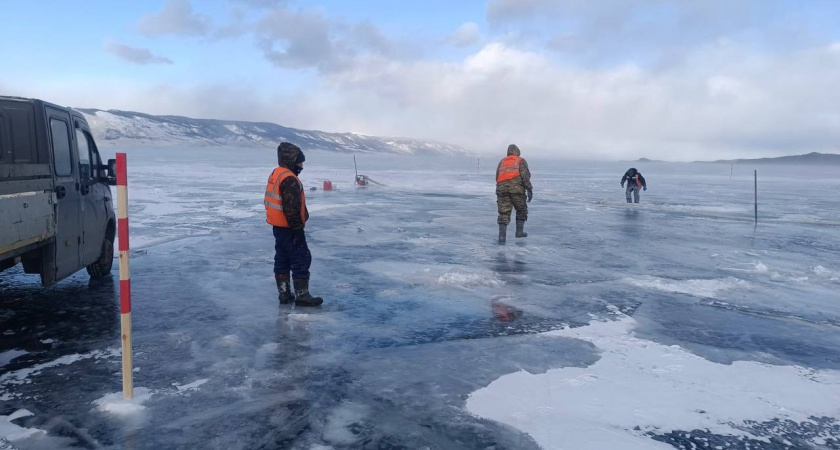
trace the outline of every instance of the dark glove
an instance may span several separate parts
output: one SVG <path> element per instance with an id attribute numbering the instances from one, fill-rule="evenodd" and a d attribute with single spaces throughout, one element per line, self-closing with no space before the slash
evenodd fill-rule
<path id="1" fill-rule="evenodd" d="M 622 182 L 621 181 L 620 185 L 623 189 L 624 187 L 624 183 Z"/>
<path id="2" fill-rule="evenodd" d="M 646 191 L 647 189 L 646 185 L 645 187 L 644 185 L 643 190 Z"/>
<path id="3" fill-rule="evenodd" d="M 528 191 L 527 189 L 527 201 L 530 203 L 533 197 L 533 191 L 529 189 Z"/>

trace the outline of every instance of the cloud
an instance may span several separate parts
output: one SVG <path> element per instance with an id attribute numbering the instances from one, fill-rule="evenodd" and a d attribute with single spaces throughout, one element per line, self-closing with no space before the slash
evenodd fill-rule
<path id="1" fill-rule="evenodd" d="M 487 8 L 487 17 L 489 21 L 494 22 L 517 20 L 530 17 L 542 12 L 556 12 L 562 10 L 563 4 L 574 3 L 564 0 L 489 0 Z"/>
<path id="2" fill-rule="evenodd" d="M 469 47 L 478 44 L 481 40 L 482 37 L 478 25 L 472 22 L 468 22 L 463 24 L 452 34 L 445 38 L 445 42 L 449 43 L 457 47 Z"/>
<path id="3" fill-rule="evenodd" d="M 780 51 L 806 48 L 835 33 L 825 25 L 814 12 L 821 9 L 832 10 L 834 14 L 840 13 L 840 8 L 833 6 L 809 8 L 794 8 L 791 4 L 777 0 L 706 0 L 702 1 L 682 0 L 612 0 L 607 4 L 583 0 L 490 0 L 487 5 L 486 16 L 492 30 L 518 30 L 546 44 L 549 49 L 562 52 L 576 62 L 592 66 L 631 62 L 664 68 L 680 62 L 682 55 L 700 46 L 714 42 L 722 38 L 731 38 L 743 43 Z"/>
<path id="4" fill-rule="evenodd" d="M 475 151 L 499 154 L 513 141 L 528 155 L 615 159 L 656 158 L 684 160 L 730 158 L 839 150 L 840 134 L 840 92 L 835 85 L 840 76 L 840 48 L 835 37 L 814 36 L 791 45 L 777 43 L 772 27 L 745 28 L 742 11 L 730 6 L 720 11 L 733 16 L 718 20 L 704 2 L 684 0 L 615 0 L 612 8 L 597 8 L 582 0 L 491 0 L 487 12 L 495 8 L 494 22 L 475 43 L 473 26 L 465 23 L 447 42 L 475 45 L 462 60 L 428 57 L 369 22 L 349 23 L 329 18 L 324 10 L 295 10 L 284 6 L 259 11 L 240 9 L 238 32 L 252 35 L 260 54 L 277 67 L 303 72 L 294 76 L 302 89 L 289 93 L 291 86 L 246 80 L 199 84 L 102 83 L 85 97 L 69 98 L 83 88 L 53 88 L 54 98 L 66 104 L 138 110 L 151 113 L 266 121 L 304 128 L 433 139 L 458 144 Z M 48 88 L 18 82 L 24 91 L 44 95 Z M 426 36 L 426 44 L 441 44 L 442 36 Z M 754 0 L 744 0 L 739 7 L 752 7 Z M 160 58 L 143 52 L 139 59 Z M 776 17 L 778 23 L 787 22 L 785 15 Z"/>
<path id="5" fill-rule="evenodd" d="M 840 56 L 827 61 L 828 47 L 773 57 L 728 44 L 699 49 L 669 71 L 649 70 L 635 65 L 591 70 L 562 64 L 542 54 L 493 42 L 459 63 L 423 60 L 399 62 L 380 60 L 354 67 L 354 71 L 329 74 L 324 89 L 294 110 L 331 129 L 351 129 L 366 133 L 417 136 L 456 143 L 477 151 L 501 151 L 512 141 L 534 154 L 574 157 L 636 158 L 641 156 L 687 160 L 732 156 L 765 155 L 836 149 L 840 138 L 836 108 L 840 95 L 832 86 L 840 74 Z"/>
<path id="6" fill-rule="evenodd" d="M 400 58 L 401 46 L 387 37 L 374 25 L 368 22 L 353 25 L 348 33 L 346 42 L 344 44 L 358 48 L 391 58 Z"/>
<path id="7" fill-rule="evenodd" d="M 836 82 L 840 77 L 840 54 L 828 44 L 782 55 L 766 55 L 725 41 L 693 51 L 667 72 L 630 64 L 618 67 L 588 68 L 561 63 L 547 54 L 494 41 L 464 59 L 452 62 L 426 59 L 396 60 L 372 53 L 362 57 L 348 69 L 323 73 L 316 85 L 292 94 L 254 88 L 247 80 L 189 85 L 97 80 L 95 92 L 85 91 L 91 80 L 80 80 L 78 86 L 55 87 L 28 85 L 18 95 L 38 95 L 65 104 L 87 107 L 127 109 L 157 114 L 175 114 L 195 117 L 269 121 L 300 128 L 358 132 L 366 134 L 427 138 L 461 145 L 473 151 L 500 155 L 511 142 L 518 144 L 526 155 L 577 158 L 632 159 L 643 157 L 674 160 L 733 158 L 838 150 L 840 119 L 836 105 L 840 103 Z"/>
<path id="8" fill-rule="evenodd" d="M 379 29 L 370 23 L 362 23 L 351 25 L 330 21 L 320 11 L 296 11 L 285 9 L 272 9 L 264 15 L 257 27 L 256 34 L 259 48 L 265 57 L 276 66 L 291 69 L 303 69 L 314 68 L 323 73 L 330 73 L 349 70 L 370 56 L 382 56 L 393 59 L 401 59 L 411 56 L 419 56 L 419 51 L 406 44 L 395 42 L 383 35 Z"/>
<path id="9" fill-rule="evenodd" d="M 253 8 L 274 8 L 282 6 L 286 4 L 289 0 L 232 0 L 238 3 L 243 4 Z"/>
<path id="10" fill-rule="evenodd" d="M 575 51 L 580 44 L 580 39 L 573 33 L 565 33 L 567 34 L 553 36 L 546 41 L 546 48 L 550 50 L 558 52 Z"/>
<path id="11" fill-rule="evenodd" d="M 218 28 L 212 32 L 212 37 L 216 39 L 228 39 L 237 38 L 252 32 L 255 26 L 249 19 L 247 10 L 237 7 L 233 7 L 230 11 L 227 24 Z"/>
<path id="12" fill-rule="evenodd" d="M 104 51 L 114 55 L 123 60 L 133 63 L 142 65 L 153 64 L 173 64 L 172 60 L 168 58 L 155 55 L 148 49 L 137 48 L 114 42 L 107 42 L 104 47 Z"/>
<path id="13" fill-rule="evenodd" d="M 277 66 L 287 68 L 302 68 L 317 67 L 323 70 L 330 70 L 334 67 L 342 64 L 343 52 L 337 50 L 335 44 L 330 36 L 330 24 L 321 14 L 317 13 L 296 12 L 286 9 L 271 10 L 258 24 L 257 33 L 260 48 L 267 59 Z M 278 51 L 277 47 L 278 42 L 283 48 Z"/>
<path id="14" fill-rule="evenodd" d="M 158 37 L 166 35 L 189 36 L 205 36 L 209 33 L 211 26 L 209 17 L 194 12 L 191 3 L 187 0 L 167 0 L 162 10 L 156 13 L 150 13 L 141 18 L 137 24 L 137 31 L 148 37 Z"/>

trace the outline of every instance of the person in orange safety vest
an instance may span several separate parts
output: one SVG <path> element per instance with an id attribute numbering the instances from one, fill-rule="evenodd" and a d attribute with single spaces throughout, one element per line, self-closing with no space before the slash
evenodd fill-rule
<path id="1" fill-rule="evenodd" d="M 529 236 L 524 231 L 524 224 L 528 216 L 527 202 L 531 201 L 533 197 L 533 188 L 530 180 L 531 176 L 527 162 L 520 155 L 520 149 L 515 145 L 511 144 L 508 148 L 506 157 L 501 160 L 496 171 L 496 189 L 498 212 L 499 238 L 499 244 L 504 244 L 506 240 L 506 233 L 512 210 L 516 209 L 516 237 L 520 238 Z"/>
<path id="2" fill-rule="evenodd" d="M 288 142 L 282 142 L 278 147 L 278 167 L 273 170 L 269 178 L 265 193 L 264 202 L 266 213 L 266 221 L 272 226 L 275 239 L 275 250 L 274 271 L 281 304 L 294 303 L 299 306 L 319 306 L 324 302 L 322 298 L 312 296 L 309 291 L 311 256 L 305 237 L 304 228 L 309 216 L 306 204 L 304 189 L 298 177 L 303 168 L 305 157 L 300 148 Z M 292 279 L 294 283 L 294 294 L 292 290 Z"/>

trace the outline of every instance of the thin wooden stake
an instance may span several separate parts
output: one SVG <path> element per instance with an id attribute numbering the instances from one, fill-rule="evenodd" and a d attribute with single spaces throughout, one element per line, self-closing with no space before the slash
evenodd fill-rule
<path id="1" fill-rule="evenodd" d="M 127 188 L 127 162 L 125 153 L 117 153 L 117 211 L 119 243 L 120 304 L 121 322 L 122 368 L 123 394 L 126 399 L 133 399 L 133 372 L 131 330 L 131 291 L 129 257 L 128 197 Z"/>
<path id="2" fill-rule="evenodd" d="M 755 198 L 754 202 L 755 224 L 757 227 L 758 221 L 758 212 L 757 191 L 757 170 L 755 170 L 754 173 L 754 198 Z"/>

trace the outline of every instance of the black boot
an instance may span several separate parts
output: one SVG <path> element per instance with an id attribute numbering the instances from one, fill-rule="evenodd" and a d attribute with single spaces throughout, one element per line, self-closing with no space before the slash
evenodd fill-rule
<path id="1" fill-rule="evenodd" d="M 275 274 L 275 277 L 279 294 L 279 304 L 288 304 L 293 303 L 295 299 L 294 295 L 292 291 L 290 275 L 286 274 Z"/>
<path id="2" fill-rule="evenodd" d="M 506 242 L 506 236 L 507 224 L 499 224 L 499 236 L 498 241 L 500 245 L 504 245 Z"/>
<path id="3" fill-rule="evenodd" d="M 298 306 L 312 307 L 321 305 L 323 302 L 323 298 L 312 296 L 309 291 L 309 278 L 301 278 L 299 279 L 294 279 L 294 285 L 296 298 L 295 303 Z"/>
<path id="4" fill-rule="evenodd" d="M 516 232 L 515 237 L 517 238 L 521 238 L 526 237 L 529 235 L 523 231 L 525 222 L 524 220 L 517 220 L 516 223 Z"/>

